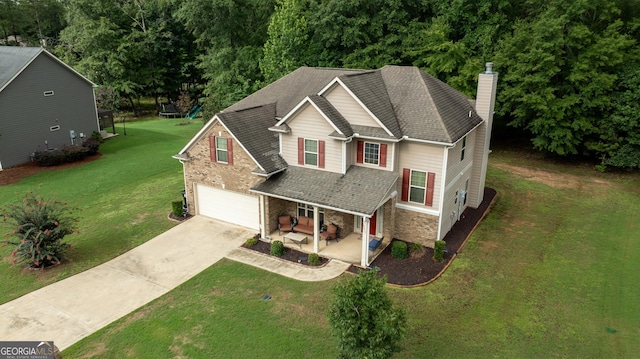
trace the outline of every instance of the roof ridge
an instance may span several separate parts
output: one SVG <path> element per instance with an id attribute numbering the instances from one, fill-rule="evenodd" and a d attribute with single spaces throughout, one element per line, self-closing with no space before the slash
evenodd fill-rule
<path id="1" fill-rule="evenodd" d="M 434 100 L 434 97 L 428 84 L 426 79 L 428 78 L 437 80 L 436 78 L 425 71 L 415 67 L 415 68 L 421 76 L 420 76 L 422 84 L 424 84 L 424 86 L 428 95 L 427 98 L 429 102 L 433 105 L 433 107 L 436 111 L 438 123 L 448 138 L 449 141 L 451 141 L 451 135 L 444 123 L 444 121 L 442 117 L 441 110 Z"/>

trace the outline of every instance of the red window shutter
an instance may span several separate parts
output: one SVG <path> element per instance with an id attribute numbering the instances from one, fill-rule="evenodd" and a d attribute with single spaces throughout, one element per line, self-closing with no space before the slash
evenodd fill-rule
<path id="1" fill-rule="evenodd" d="M 380 144 L 380 151 L 379 166 L 382 167 L 386 167 L 387 157 L 387 144 Z"/>
<path id="2" fill-rule="evenodd" d="M 409 198 L 409 189 L 410 173 L 410 169 L 406 168 L 404 170 L 403 168 L 402 185 L 402 189 L 401 200 L 405 202 L 407 202 Z"/>
<path id="3" fill-rule="evenodd" d="M 304 138 L 298 138 L 298 164 L 300 165 L 304 165 Z"/>
<path id="4" fill-rule="evenodd" d="M 214 136 L 209 136 L 210 152 L 210 158 L 212 162 L 216 162 L 216 147 L 215 143 L 216 141 L 216 137 Z"/>
<path id="5" fill-rule="evenodd" d="M 319 142 L 318 140 L 318 162 L 319 168 L 325 168 L 325 141 L 320 140 Z"/>
<path id="6" fill-rule="evenodd" d="M 428 173 L 427 182 L 426 197 L 425 201 L 425 205 L 430 206 L 434 205 L 433 204 L 434 187 L 435 179 L 435 173 L 431 172 Z"/>
<path id="7" fill-rule="evenodd" d="M 362 141 L 357 141 L 357 163 L 363 163 L 364 149 L 364 142 Z"/>
<path id="8" fill-rule="evenodd" d="M 229 165 L 233 165 L 233 151 L 232 140 L 231 138 L 227 138 L 227 145 L 228 163 Z"/>

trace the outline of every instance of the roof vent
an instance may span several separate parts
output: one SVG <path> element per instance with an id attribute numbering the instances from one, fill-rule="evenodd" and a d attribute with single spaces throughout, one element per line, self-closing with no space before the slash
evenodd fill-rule
<path id="1" fill-rule="evenodd" d="M 493 73 L 492 69 L 493 67 L 493 63 L 491 62 L 487 62 L 486 65 L 486 69 L 485 73 L 489 74 Z"/>
<path id="2" fill-rule="evenodd" d="M 468 116 L 470 119 L 472 116 L 472 110 L 470 110 Z"/>

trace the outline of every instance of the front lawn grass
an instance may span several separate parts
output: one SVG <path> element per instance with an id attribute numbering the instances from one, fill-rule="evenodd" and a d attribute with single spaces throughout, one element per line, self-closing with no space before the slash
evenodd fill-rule
<path id="1" fill-rule="evenodd" d="M 0 304 L 51 283 L 82 271 L 115 257 L 167 230 L 176 224 L 166 218 L 171 209 L 171 201 L 181 200 L 180 192 L 184 187 L 181 164 L 172 158 L 202 126 L 202 121 L 192 121 L 187 125 L 180 125 L 185 119 L 156 119 L 126 123 L 127 136 L 123 135 L 122 124 L 117 125 L 118 136 L 105 141 L 99 149 L 103 156 L 92 162 L 71 168 L 42 172 L 26 178 L 15 184 L 0 187 L 0 203 L 19 202 L 29 190 L 49 198 L 57 198 L 78 209 L 75 213 L 80 219 L 78 232 L 65 238 L 74 247 L 70 252 L 71 262 L 42 271 L 23 271 L 21 267 L 11 266 L 10 247 L 0 248 L 0 282 L 3 288 L 0 292 Z M 4 223 L 0 222 L 2 233 L 13 230 Z"/>
<path id="2" fill-rule="evenodd" d="M 564 164 L 546 163 L 544 172 L 539 172 L 537 162 L 528 168 L 526 157 L 515 163 L 532 173 L 525 175 L 505 171 L 500 165 L 511 164 L 517 154 L 496 152 L 492 155 L 487 184 L 499 192 L 495 205 L 445 274 L 431 285 L 412 289 L 389 288 L 394 301 L 408 309 L 409 331 L 399 358 L 541 358 L 632 358 L 640 352 L 640 270 L 640 192 L 637 187 L 639 175 L 604 175 L 585 168 L 568 167 Z M 333 281 L 317 283 L 298 282 L 224 259 L 170 293 L 65 350 L 63 355 L 75 358 L 145 358 L 168 357 L 209 358 L 285 357 L 321 358 L 336 357 L 336 344 L 325 318 Z M 260 301 L 263 294 L 271 294 L 272 300 Z"/>

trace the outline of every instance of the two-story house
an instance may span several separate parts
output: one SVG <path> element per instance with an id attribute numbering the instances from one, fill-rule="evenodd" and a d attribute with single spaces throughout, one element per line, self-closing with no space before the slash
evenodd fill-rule
<path id="1" fill-rule="evenodd" d="M 390 239 L 395 238 L 431 246 L 435 240 L 443 238 L 468 206 L 476 208 L 483 200 L 487 161 L 496 90 L 497 76 L 489 62 L 485 72 L 479 75 L 478 92 L 475 102 L 417 67 L 386 66 L 378 71 L 302 67 L 215 115 L 175 157 L 183 163 L 187 200 L 190 214 L 200 214 L 254 229 L 264 238 L 277 231 L 278 217 L 283 214 L 313 218 L 313 252 L 318 253 L 322 223 L 333 223 L 340 228 L 342 237 L 356 232 L 362 241 L 359 264 L 365 267 L 370 263 L 368 245 L 370 237 Z"/>

